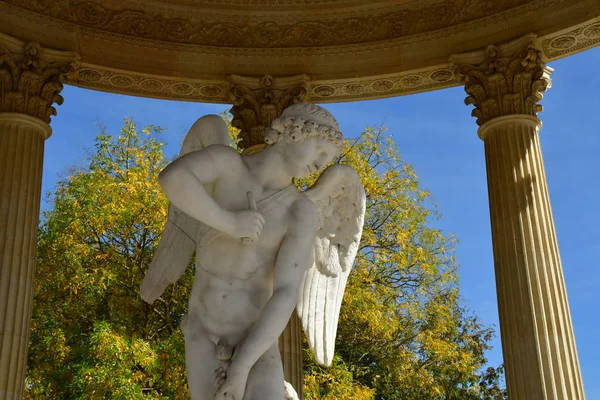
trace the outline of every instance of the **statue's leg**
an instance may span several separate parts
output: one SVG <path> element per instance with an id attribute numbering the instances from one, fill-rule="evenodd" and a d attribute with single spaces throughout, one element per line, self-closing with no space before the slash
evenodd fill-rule
<path id="1" fill-rule="evenodd" d="M 243 400 L 284 400 L 284 381 L 283 370 L 280 353 L 276 343 L 260 358 L 252 368 L 249 375 L 245 394 Z"/>
<path id="2" fill-rule="evenodd" d="M 188 384 L 192 400 L 213 400 L 214 395 L 216 390 L 214 384 L 215 370 L 219 367 L 219 363 L 215 356 L 215 344 L 211 341 L 196 317 L 190 313 L 182 324 L 182 329 L 185 341 L 186 365 Z"/>

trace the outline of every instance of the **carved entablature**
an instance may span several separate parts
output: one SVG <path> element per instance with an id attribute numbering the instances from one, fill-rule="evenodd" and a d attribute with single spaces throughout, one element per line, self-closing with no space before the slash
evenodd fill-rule
<path id="1" fill-rule="evenodd" d="M 518 0 L 472 1 L 467 7 L 462 1 L 446 0 L 411 2 L 407 1 L 385 2 L 375 2 L 368 0 L 255 1 L 251 0 L 231 1 L 195 0 L 184 7 L 173 1 L 155 1 L 151 3 L 128 0 L 73 0 L 51 1 L 11 0 L 7 2 L 20 8 L 93 29 L 142 38 L 206 46 L 260 48 L 287 48 L 342 45 L 381 41 L 446 28 L 453 25 L 470 22 L 497 13 L 505 12 L 515 7 L 530 5 L 536 0 Z M 304 12 L 297 12 L 299 6 Z"/>
<path id="2" fill-rule="evenodd" d="M 230 75 L 280 77 L 307 74 L 311 79 L 307 100 L 318 104 L 334 102 L 384 98 L 452 87 L 459 83 L 447 62 L 451 55 L 484 48 L 491 43 L 503 43 L 530 32 L 539 35 L 536 44 L 547 62 L 600 45 L 600 0 L 422 0 L 418 1 L 362 0 L 119 0 L 0 0 L 0 32 L 39 43 L 44 47 L 77 52 L 81 57 L 81 71 L 67 77 L 65 83 L 95 90 L 172 100 L 229 103 Z"/>
<path id="3" fill-rule="evenodd" d="M 0 112 L 8 112 L 23 113 L 37 118 L 49 124 L 51 116 L 56 115 L 54 104 L 60 105 L 64 102 L 60 93 L 63 88 L 62 80 L 67 74 L 72 73 L 76 65 L 77 55 L 73 53 L 56 51 L 44 48 L 37 43 L 26 43 L 7 36 L 0 33 Z"/>
<path id="4" fill-rule="evenodd" d="M 513 114 L 523 114 L 535 116 L 542 111 L 542 107 L 539 103 L 543 97 L 543 93 L 550 87 L 551 83 L 549 76 L 553 69 L 546 66 L 542 59 L 542 53 L 533 46 L 535 35 L 528 35 L 501 46 L 490 46 L 483 51 L 462 54 L 451 57 L 451 62 L 454 66 L 456 76 L 463 85 L 468 96 L 465 100 L 466 105 L 475 105 L 472 115 L 477 118 L 477 124 L 481 126 L 486 122 L 497 117 Z"/>
<path id="5" fill-rule="evenodd" d="M 231 83 L 231 101 L 233 106 L 230 111 L 233 116 L 232 125 L 240 129 L 240 139 L 239 146 L 246 149 L 252 146 L 264 144 L 264 129 L 270 127 L 273 120 L 281 115 L 284 109 L 290 105 L 307 99 L 308 91 L 309 75 L 300 75 L 289 77 L 274 77 L 267 75 L 260 78 L 256 77 L 247 77 L 232 75 L 229 79 Z"/>

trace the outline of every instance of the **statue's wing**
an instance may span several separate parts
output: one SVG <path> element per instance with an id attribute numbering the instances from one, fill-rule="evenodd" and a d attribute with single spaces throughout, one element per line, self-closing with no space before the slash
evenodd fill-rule
<path id="1" fill-rule="evenodd" d="M 333 359 L 338 322 L 342 300 L 348 277 L 358 250 L 364 221 L 366 199 L 365 192 L 358 175 L 351 167 L 344 165 L 333 165 L 326 169 L 313 187 L 306 192 L 307 196 L 321 208 L 320 228 L 317 233 L 314 246 L 314 262 L 311 268 L 305 273 L 300 289 L 297 311 L 300 318 L 310 346 L 320 364 L 328 367 Z"/>
<path id="2" fill-rule="evenodd" d="M 207 115 L 198 119 L 192 126 L 186 135 L 184 139 L 179 157 L 194 151 L 200 150 L 212 144 L 217 144 L 229 146 L 229 135 L 226 123 L 219 115 Z"/>
<path id="3" fill-rule="evenodd" d="M 140 287 L 141 297 L 148 303 L 154 302 L 163 292 L 169 284 L 177 281 L 185 271 L 189 264 L 197 245 L 207 241 L 211 228 L 192 218 L 171 204 L 168 210 L 168 218 L 158 246 L 149 268 Z M 229 145 L 229 136 L 227 127 L 223 119 L 216 115 L 207 115 L 197 120 L 189 130 L 184 139 L 179 157 L 194 151 L 200 150 L 213 144 Z M 206 188 L 211 192 L 211 188 Z"/>

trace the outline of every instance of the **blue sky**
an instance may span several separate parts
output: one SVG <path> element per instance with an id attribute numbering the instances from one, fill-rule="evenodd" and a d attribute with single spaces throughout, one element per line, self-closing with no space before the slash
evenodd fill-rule
<path id="1" fill-rule="evenodd" d="M 325 105 L 339 121 L 346 137 L 357 136 L 365 126 L 385 124 L 406 162 L 413 164 L 424 188 L 431 191 L 444 217 L 433 224 L 447 233 L 452 232 L 458 238 L 457 257 L 460 265 L 461 291 L 466 305 L 480 317 L 485 324 L 496 326 L 495 348 L 488 354 L 490 365 L 502 363 L 499 335 L 483 144 L 477 136 L 475 119 L 470 116 L 470 108 L 463 104 L 465 94 L 462 87 L 388 99 Z M 543 101 L 541 141 L 553 211 L 587 399 L 600 399 L 600 351 L 597 342 L 600 335 L 600 209 L 600 136 L 600 75 L 596 73 L 600 62 L 600 47 L 550 64 L 555 70 L 552 75 L 553 87 L 547 92 Z M 98 123 L 106 126 L 109 132 L 118 133 L 125 117 L 133 117 L 138 126 L 153 124 L 167 128 L 162 137 L 168 144 L 165 151 L 169 157 L 176 153 L 184 135 L 196 118 L 209 113 L 221 113 L 229 106 L 148 99 L 90 91 L 68 86 L 62 93 L 66 101 L 52 121 L 53 135 L 46 143 L 43 183 L 43 194 L 51 191 L 57 180 L 72 165 L 81 164 L 98 131 Z"/>

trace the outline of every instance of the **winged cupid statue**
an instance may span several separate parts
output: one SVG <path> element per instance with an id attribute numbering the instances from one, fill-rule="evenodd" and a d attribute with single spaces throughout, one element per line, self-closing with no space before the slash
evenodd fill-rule
<path id="1" fill-rule="evenodd" d="M 284 384 L 282 365 L 277 345 L 279 337 L 296 307 L 309 343 L 319 362 L 327 367 L 332 362 L 339 314 L 345 286 L 359 246 L 365 214 L 365 193 L 357 173 L 349 166 L 334 164 L 325 169 L 315 184 L 306 191 L 297 190 L 292 179 L 305 177 L 329 165 L 343 151 L 343 138 L 336 120 L 327 110 L 313 104 L 299 103 L 289 107 L 265 131 L 265 149 L 258 153 L 241 155 L 229 146 L 228 130 L 223 120 L 214 114 L 200 118 L 185 137 L 180 156 L 160 173 L 159 182 L 170 202 L 168 217 L 161 240 L 141 287 L 141 297 L 150 304 L 159 297 L 168 285 L 181 277 L 196 251 L 196 274 L 189 301 L 188 313 L 182 324 L 185 346 L 188 381 L 192 400 L 279 400 L 295 398 L 290 384 Z"/>

